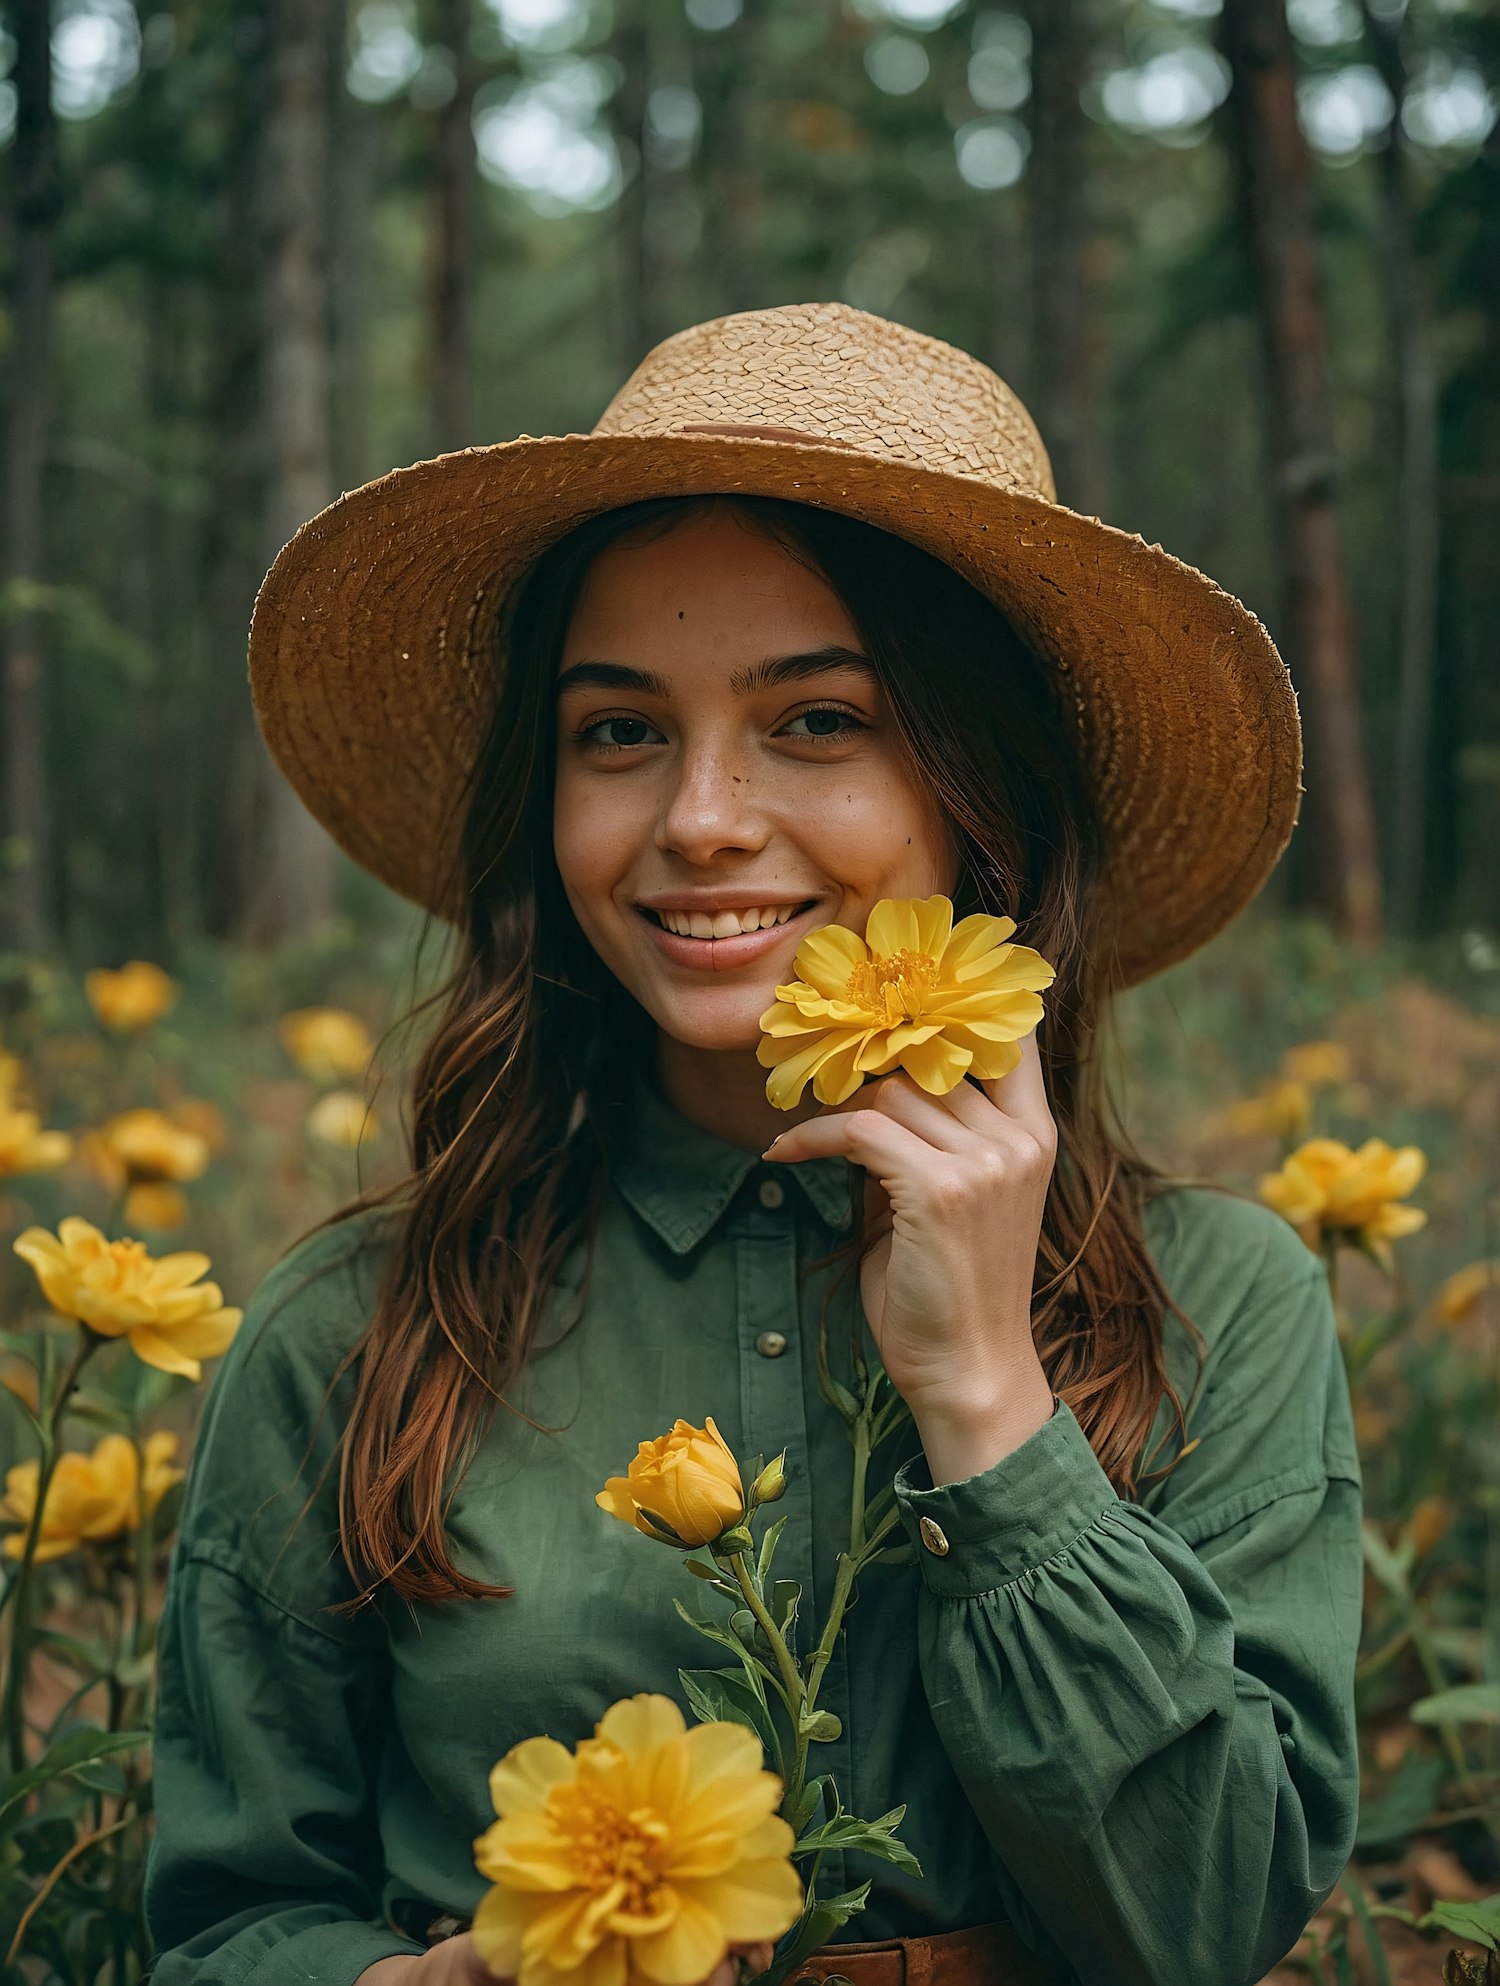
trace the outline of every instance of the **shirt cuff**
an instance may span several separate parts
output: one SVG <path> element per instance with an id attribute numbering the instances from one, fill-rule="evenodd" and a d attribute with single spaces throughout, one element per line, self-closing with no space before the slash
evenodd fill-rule
<path id="1" fill-rule="evenodd" d="M 971 1597 L 1010 1583 L 1066 1549 L 1120 1500 L 1070 1409 L 1059 1401 L 1053 1416 L 1011 1453 L 981 1473 L 934 1488 L 925 1457 L 919 1455 L 896 1472 L 894 1487 L 903 1525 L 914 1547 L 927 1589 L 948 1597 Z"/>

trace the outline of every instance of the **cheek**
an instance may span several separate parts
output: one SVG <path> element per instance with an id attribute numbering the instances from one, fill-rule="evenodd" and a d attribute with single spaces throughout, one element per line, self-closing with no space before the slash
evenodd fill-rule
<path id="1" fill-rule="evenodd" d="M 920 895 L 951 892 L 957 873 L 957 851 L 942 821 L 922 799 L 899 782 L 838 786 L 805 827 L 809 839 L 815 842 L 828 872 L 849 886 L 874 895 Z"/>
<path id="2" fill-rule="evenodd" d="M 561 880 L 579 910 L 609 891 L 627 859 L 629 844 L 606 784 L 603 793 L 596 784 L 585 791 L 585 782 L 570 779 L 564 767 L 558 767 L 553 813 L 554 854 Z"/>

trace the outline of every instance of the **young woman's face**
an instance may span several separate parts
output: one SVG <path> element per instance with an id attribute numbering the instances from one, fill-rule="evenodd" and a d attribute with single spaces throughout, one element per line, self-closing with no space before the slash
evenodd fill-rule
<path id="1" fill-rule="evenodd" d="M 954 891 L 958 853 L 936 807 L 909 777 L 886 702 L 847 610 L 827 583 L 741 515 L 718 508 L 687 520 L 661 539 L 616 542 L 591 567 L 563 648 L 557 686 L 556 863 L 580 927 L 607 966 L 671 1039 L 700 1050 L 752 1051 L 776 985 L 791 980 L 797 943 L 812 929 L 832 921 L 862 931 L 877 900 Z"/>

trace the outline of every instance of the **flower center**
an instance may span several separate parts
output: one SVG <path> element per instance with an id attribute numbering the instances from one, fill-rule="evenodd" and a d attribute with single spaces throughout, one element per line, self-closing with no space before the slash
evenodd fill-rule
<path id="1" fill-rule="evenodd" d="M 874 957 L 853 967 L 845 989 L 850 1000 L 866 1008 L 886 1026 L 894 1026 L 903 1019 L 914 1020 L 920 1016 L 925 998 L 938 984 L 938 962 L 929 955 L 903 948 L 893 955 Z"/>
<path id="2" fill-rule="evenodd" d="M 656 1861 L 669 1828 L 645 1806 L 625 1813 L 590 1787 L 571 1783 L 552 1789 L 546 1805 L 556 1828 L 567 1840 L 571 1867 L 577 1885 L 602 1893 L 623 1884 L 625 1891 L 615 1907 L 632 1916 L 655 1915 L 662 1877 Z"/>
<path id="3" fill-rule="evenodd" d="M 111 1291 L 120 1292 L 133 1284 L 147 1260 L 146 1244 L 136 1241 L 124 1240 L 108 1243 L 106 1258 L 113 1273 L 109 1285 Z"/>

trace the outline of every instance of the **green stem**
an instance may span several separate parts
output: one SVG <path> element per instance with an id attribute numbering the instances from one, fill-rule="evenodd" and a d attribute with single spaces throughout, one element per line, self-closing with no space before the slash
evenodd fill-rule
<path id="1" fill-rule="evenodd" d="M 76 1352 L 43 1416 L 36 1497 L 16 1577 L 5 1598 L 14 1600 L 15 1609 L 11 1619 L 4 1695 L 0 1705 L 0 1727 L 4 1731 L 11 1772 L 20 1773 L 26 1766 L 24 1696 L 24 1679 L 29 1663 L 32 1628 L 32 1577 L 48 1491 L 59 1453 L 59 1432 L 67 1401 L 84 1364 L 101 1341 L 84 1329 Z"/>
<path id="2" fill-rule="evenodd" d="M 1392 1986 L 1392 1979 L 1386 1953 L 1369 1905 L 1356 1880 L 1347 1873 L 1340 1880 L 1340 1885 L 1348 1896 L 1361 1931 L 1374 1978 L 1374 1986 Z"/>
<path id="3" fill-rule="evenodd" d="M 733 1553 L 728 1561 L 745 1602 L 765 1636 L 771 1649 L 791 1720 L 795 1751 L 792 1772 L 785 1777 L 784 1798 L 789 1805 L 800 1796 L 805 1779 L 807 1741 L 801 1730 L 801 1715 L 805 1702 L 805 1687 L 799 1667 L 781 1632 L 772 1618 L 742 1553 Z"/>

